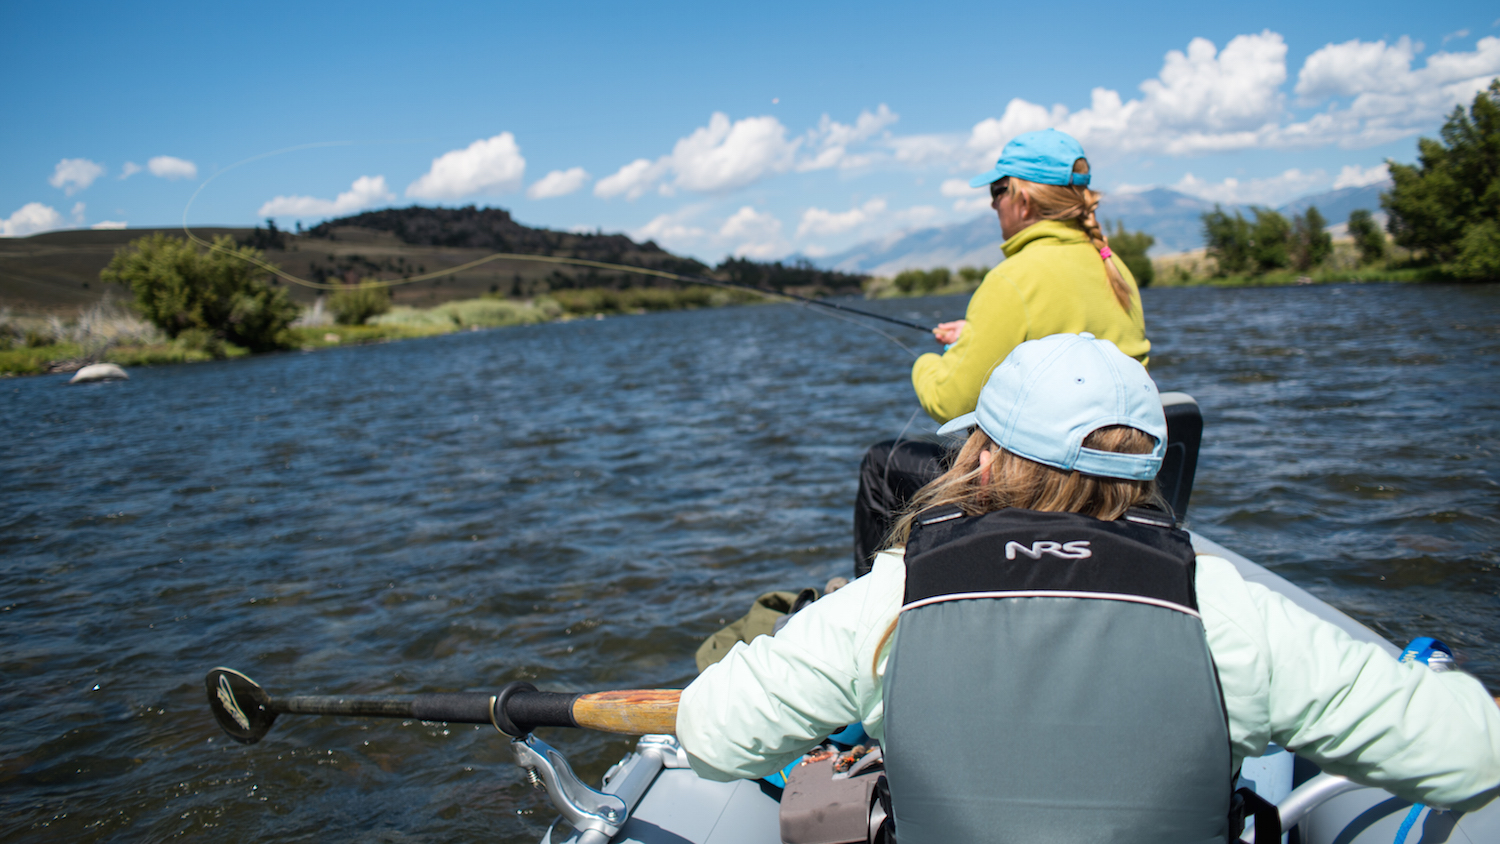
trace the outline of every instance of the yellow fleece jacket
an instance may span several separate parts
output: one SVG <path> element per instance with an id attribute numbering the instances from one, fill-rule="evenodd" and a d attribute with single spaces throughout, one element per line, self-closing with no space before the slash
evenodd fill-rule
<path id="1" fill-rule="evenodd" d="M 1119 304 L 1111 290 L 1099 255 L 1080 226 L 1073 222 L 1043 221 L 1033 224 L 1002 244 L 1006 260 L 990 271 L 967 305 L 966 326 L 957 341 L 943 354 L 923 354 L 913 365 L 912 380 L 921 405 L 936 421 L 945 422 L 975 409 L 980 391 L 991 370 L 1020 343 L 1060 333 L 1087 332 L 1115 343 L 1122 351 L 1147 365 L 1150 351 L 1139 294 L 1134 278 L 1117 256 L 1111 258 L 1130 290 L 1131 306 L 1128 314 Z"/>

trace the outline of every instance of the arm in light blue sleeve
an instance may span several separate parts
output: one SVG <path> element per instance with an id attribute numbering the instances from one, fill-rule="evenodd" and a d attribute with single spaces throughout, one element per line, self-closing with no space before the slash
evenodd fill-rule
<path id="1" fill-rule="evenodd" d="M 775 636 L 761 636 L 748 645 L 739 643 L 684 690 L 678 710 L 677 734 L 695 771 L 704 778 L 721 781 L 765 776 L 782 768 L 845 725 L 864 721 L 879 706 L 879 680 L 872 669 L 873 643 L 899 609 L 905 570 L 883 553 L 872 572 L 795 614 Z"/>

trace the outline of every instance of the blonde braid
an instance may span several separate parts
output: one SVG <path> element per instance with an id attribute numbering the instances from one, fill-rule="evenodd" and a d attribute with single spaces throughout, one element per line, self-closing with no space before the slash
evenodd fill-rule
<path id="1" fill-rule="evenodd" d="M 1108 238 L 1097 223 L 1095 211 L 1103 195 L 1084 186 L 1074 185 L 1067 186 L 1038 184 L 1010 176 L 1008 189 L 1025 197 L 1043 219 L 1064 221 L 1077 220 L 1095 249 L 1100 252 L 1107 283 L 1120 306 L 1128 312 L 1132 309 L 1131 292 L 1113 259 L 1109 250 Z M 1072 169 L 1076 173 L 1089 173 L 1087 160 L 1079 158 Z"/>

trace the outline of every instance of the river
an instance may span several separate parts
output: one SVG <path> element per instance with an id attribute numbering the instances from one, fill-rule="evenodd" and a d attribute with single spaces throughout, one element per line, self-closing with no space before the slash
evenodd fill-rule
<path id="1" fill-rule="evenodd" d="M 226 362 L 138 369 L 127 382 L 67 387 L 61 375 L 0 382 L 0 712 L 0 834 L 6 841 L 203 840 L 535 841 L 552 814 L 511 765 L 507 746 L 490 728 L 284 716 L 261 744 L 246 748 L 223 737 L 208 714 L 201 678 L 216 664 L 240 668 L 275 693 L 359 694 L 491 689 L 516 678 L 557 690 L 682 686 L 693 677 L 696 645 L 767 589 L 817 586 L 850 569 L 850 507 L 862 448 L 905 427 L 933 430 L 909 390 L 910 353 L 889 338 L 793 305 L 768 305 L 544 325 Z M 1374 285 L 1249 289 L 1147 289 L 1153 373 L 1164 389 L 1191 392 L 1205 410 L 1205 442 L 1190 517 L 1192 527 L 1258 561 L 1398 642 L 1433 634 L 1456 646 L 1466 669 L 1500 688 L 1500 286 Z M 627 739 L 559 730 L 543 731 L 592 780 L 630 746 Z M 962 315 L 961 297 L 858 304 L 927 323 Z M 934 344 L 915 331 L 883 328 L 923 352 Z"/>

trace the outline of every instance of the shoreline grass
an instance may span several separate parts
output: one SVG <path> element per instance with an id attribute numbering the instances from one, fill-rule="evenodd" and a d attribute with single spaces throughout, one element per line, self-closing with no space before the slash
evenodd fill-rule
<path id="1" fill-rule="evenodd" d="M 398 306 L 359 325 L 335 325 L 320 308 L 310 308 L 288 331 L 288 348 L 307 350 L 428 337 L 459 332 L 564 321 L 765 302 L 768 298 L 754 293 L 697 286 L 681 288 L 591 288 L 560 290 L 527 301 L 492 297 L 451 301 L 427 309 Z M 229 343 L 203 344 L 191 338 L 170 339 L 126 307 L 107 299 L 68 324 L 54 316 L 29 316 L 0 311 L 0 377 L 69 372 L 91 363 L 106 362 L 135 367 L 245 357 L 251 352 Z"/>

